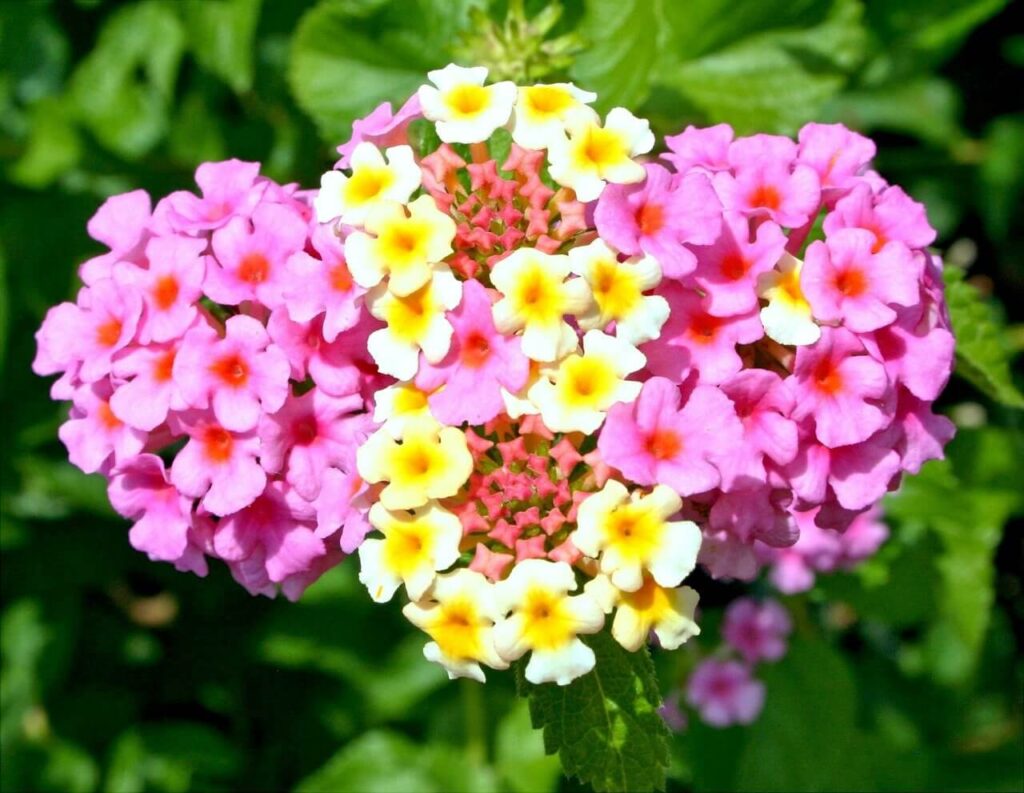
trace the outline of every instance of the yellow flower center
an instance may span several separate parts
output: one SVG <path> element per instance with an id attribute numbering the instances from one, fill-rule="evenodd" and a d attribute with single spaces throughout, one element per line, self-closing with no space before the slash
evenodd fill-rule
<path id="1" fill-rule="evenodd" d="M 795 267 L 787 272 L 782 274 L 776 286 L 774 295 L 793 308 L 806 312 L 811 310 L 803 294 L 800 284 L 800 268 Z"/>
<path id="2" fill-rule="evenodd" d="M 635 276 L 617 262 L 610 260 L 602 260 L 594 264 L 592 280 L 592 288 L 595 300 L 604 318 L 620 320 L 628 316 L 638 307 L 642 298 L 642 294 Z"/>
<path id="3" fill-rule="evenodd" d="M 533 649 L 544 650 L 556 650 L 566 645 L 574 636 L 574 620 L 565 602 L 566 598 L 554 592 L 535 586 L 526 593 L 520 612 L 523 618 L 525 640 Z"/>
<path id="4" fill-rule="evenodd" d="M 571 355 L 561 365 L 557 381 L 560 400 L 563 404 L 574 408 L 593 409 L 601 409 L 608 405 L 619 381 L 617 374 L 609 361 L 599 357 Z"/>
<path id="5" fill-rule="evenodd" d="M 672 611 L 673 605 L 669 595 L 669 591 L 661 587 L 649 576 L 645 576 L 642 586 L 634 592 L 622 592 L 620 596 L 622 600 L 622 604 L 634 610 L 645 625 L 652 625 L 658 623 L 668 613 Z"/>
<path id="6" fill-rule="evenodd" d="M 534 263 L 523 269 L 519 280 L 510 296 L 515 310 L 525 324 L 549 325 L 560 321 L 563 314 L 562 290 L 559 283 L 538 264 Z"/>
<path id="7" fill-rule="evenodd" d="M 433 546 L 434 529 L 425 520 L 406 522 L 395 522 L 388 529 L 383 548 L 383 560 L 387 568 L 403 578 L 408 576 L 428 562 Z"/>
<path id="8" fill-rule="evenodd" d="M 607 546 L 628 559 L 641 561 L 649 559 L 659 547 L 664 523 L 653 510 L 641 504 L 626 504 L 616 508 L 606 516 L 604 528 Z"/>
<path id="9" fill-rule="evenodd" d="M 409 267 L 424 263 L 427 259 L 427 249 L 432 229 L 429 223 L 413 218 L 404 218 L 390 223 L 380 232 L 377 243 L 380 257 L 387 263 L 391 272 L 400 272 Z"/>
<path id="10" fill-rule="evenodd" d="M 539 85 L 523 89 L 523 95 L 524 105 L 530 116 L 537 120 L 545 120 L 549 118 L 557 118 L 575 103 L 570 92 L 558 86 Z"/>
<path id="11" fill-rule="evenodd" d="M 394 413 L 397 415 L 405 415 L 421 413 L 425 412 L 427 408 L 427 395 L 414 386 L 409 385 L 405 385 L 398 388 L 395 393 L 394 402 Z"/>
<path id="12" fill-rule="evenodd" d="M 346 201 L 352 205 L 361 205 L 374 200 L 394 182 L 394 176 L 390 168 L 368 166 L 356 170 L 344 186 Z"/>
<path id="13" fill-rule="evenodd" d="M 481 113 L 489 104 L 489 93 L 484 87 L 470 84 L 462 84 L 448 91 L 445 97 L 445 102 L 454 115 L 463 118 L 471 118 Z"/>
<path id="14" fill-rule="evenodd" d="M 416 343 L 424 337 L 437 309 L 433 299 L 432 285 L 429 281 L 425 286 L 404 297 L 391 296 L 384 311 L 384 318 L 394 335 L 402 341 Z"/>
<path id="15" fill-rule="evenodd" d="M 578 168 L 601 171 L 599 170 L 616 165 L 628 158 L 628 151 L 621 136 L 615 132 L 592 126 L 582 134 L 575 148 Z"/>
<path id="16" fill-rule="evenodd" d="M 481 619 L 475 604 L 466 596 L 447 601 L 438 607 L 439 615 L 427 631 L 438 645 L 444 655 L 457 659 L 472 659 L 479 658 L 482 652 L 481 629 Z"/>

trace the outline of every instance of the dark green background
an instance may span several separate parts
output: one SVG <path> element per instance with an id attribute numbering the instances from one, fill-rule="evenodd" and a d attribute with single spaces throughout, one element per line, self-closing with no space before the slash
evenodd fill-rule
<path id="1" fill-rule="evenodd" d="M 372 606 L 349 565 L 332 572 L 297 605 L 251 598 L 217 565 L 204 581 L 149 562 L 127 546 L 127 527 L 107 506 L 102 480 L 73 470 L 55 436 L 64 408 L 48 401 L 47 384 L 30 375 L 34 331 L 48 306 L 74 295 L 76 264 L 99 249 L 85 234 L 85 222 L 105 195 L 142 186 L 156 195 L 189 186 L 197 162 L 230 156 L 261 160 L 273 178 L 314 186 L 354 117 L 416 88 L 426 71 L 454 58 L 538 77 L 566 76 L 650 117 L 660 134 L 690 123 L 731 122 L 741 131 L 793 132 L 804 120 L 840 120 L 877 137 L 881 172 L 926 202 L 950 266 L 969 269 L 950 295 L 961 346 L 960 373 L 939 405 L 961 425 L 947 463 L 933 464 L 886 502 L 894 539 L 858 573 L 833 576 L 808 595 L 786 599 L 798 625 L 790 656 L 763 671 L 769 693 L 763 717 L 750 729 L 711 730 L 696 724 L 674 740 L 669 787 L 679 790 L 1022 790 L 1021 535 L 1007 526 L 1022 511 L 1020 403 L 1007 366 L 1024 345 L 1024 212 L 1023 37 L 1002 0 L 571 0 L 555 24 L 524 31 L 510 46 L 473 8 L 504 20 L 508 3 L 465 0 L 200 0 L 0 1 L 0 6 L 0 377 L 2 422 L 0 780 L 4 790 L 280 789 L 406 791 L 575 789 L 543 750 L 507 675 L 494 674 L 486 687 L 451 682 L 419 656 L 423 637 L 402 621 L 396 604 Z M 701 579 L 706 647 L 714 646 L 720 607 L 742 590 Z M 688 650 L 656 657 L 663 689 L 673 687 L 695 656 Z M 531 18 L 546 4 L 526 3 Z"/>

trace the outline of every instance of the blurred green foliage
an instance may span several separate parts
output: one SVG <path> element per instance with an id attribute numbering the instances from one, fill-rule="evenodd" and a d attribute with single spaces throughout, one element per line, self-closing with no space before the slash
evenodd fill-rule
<path id="1" fill-rule="evenodd" d="M 108 509 L 101 479 L 83 476 L 67 463 L 55 433 L 64 413 L 30 371 L 34 331 L 48 306 L 75 294 L 75 266 L 98 248 L 85 236 L 85 222 L 105 195 L 142 186 L 156 195 L 187 186 L 197 162 L 229 156 L 260 160 L 273 178 L 313 185 L 355 118 L 386 98 L 396 102 L 449 59 L 482 61 L 497 73 L 572 78 L 601 94 L 602 105 L 629 104 L 665 134 L 690 123 L 730 122 L 739 130 L 792 132 L 806 120 L 839 120 L 877 137 L 879 170 L 927 203 L 950 267 L 949 295 L 960 345 L 959 372 L 940 406 L 961 425 L 946 462 L 933 463 L 886 502 L 894 539 L 855 573 L 823 578 L 810 594 L 786 600 L 799 624 L 789 656 L 764 672 L 769 695 L 762 719 L 750 729 L 712 730 L 697 723 L 672 739 L 668 786 L 674 790 L 1020 790 L 1024 784 L 1021 538 L 1008 526 L 1024 512 L 1019 470 L 1024 454 L 1014 360 L 1024 346 L 1024 114 L 1012 87 L 1021 84 L 1024 44 L 1004 0 L 566 0 L 561 8 L 513 0 L 130 0 L 20 0 L 0 3 L 0 351 L 2 611 L 0 615 L 0 785 L 6 790 L 112 791 L 214 789 L 405 791 L 576 790 L 545 749 L 510 675 L 495 675 L 485 688 L 452 683 L 420 657 L 421 642 L 395 609 L 371 605 L 347 565 L 328 574 L 298 605 L 250 598 L 219 568 L 203 581 L 149 562 L 128 548 L 126 526 Z M 707 637 L 714 637 L 720 605 L 736 595 L 737 587 L 699 580 Z M 663 691 L 676 684 L 694 659 L 687 650 L 654 656 Z M 551 725 L 560 703 L 534 703 L 537 721 Z M 622 693 L 623 718 L 647 716 Z M 511 28 L 504 19 L 526 10 Z"/>

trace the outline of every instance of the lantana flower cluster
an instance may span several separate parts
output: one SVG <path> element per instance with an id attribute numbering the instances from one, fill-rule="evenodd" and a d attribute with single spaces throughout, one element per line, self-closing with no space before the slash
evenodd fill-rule
<path id="1" fill-rule="evenodd" d="M 953 426 L 930 410 L 950 371 L 953 341 L 943 301 L 939 260 L 925 249 L 935 239 L 921 206 L 869 169 L 874 144 L 839 125 L 807 124 L 796 140 L 767 134 L 737 138 L 725 124 L 668 137 L 659 158 L 649 124 L 622 107 L 598 114 L 594 95 L 569 84 L 487 83 L 487 69 L 449 66 L 436 72 L 396 113 L 387 103 L 359 122 L 316 192 L 275 184 L 244 162 L 206 163 L 196 172 L 201 194 L 174 193 L 155 204 L 141 191 L 108 199 L 88 228 L 110 251 L 83 264 L 79 298 L 51 309 L 40 331 L 36 372 L 61 375 L 52 394 L 74 404 L 60 433 L 73 464 L 108 477 L 113 506 L 134 521 L 130 541 L 152 557 L 204 575 L 207 557 L 223 559 L 249 592 L 293 597 L 346 555 L 358 555 L 359 577 L 376 602 L 404 596 L 403 614 L 430 637 L 424 654 L 454 675 L 476 678 L 525 657 L 528 681 L 566 684 L 594 667 L 594 653 L 580 637 L 608 628 L 623 648 L 637 651 L 652 633 L 669 650 L 696 634 L 696 591 L 682 583 L 699 562 L 715 577 L 750 578 L 807 530 L 842 533 L 923 461 L 940 455 Z"/>

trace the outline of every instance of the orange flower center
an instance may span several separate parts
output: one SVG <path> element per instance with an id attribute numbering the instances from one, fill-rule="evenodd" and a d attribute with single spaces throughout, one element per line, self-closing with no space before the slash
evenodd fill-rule
<path id="1" fill-rule="evenodd" d="M 235 352 L 218 359 L 209 369 L 226 384 L 233 387 L 240 387 L 246 383 L 249 375 L 249 369 L 245 361 Z"/>
<path id="2" fill-rule="evenodd" d="M 341 262 L 331 268 L 329 275 L 329 281 L 332 288 L 337 291 L 345 293 L 351 290 L 353 285 L 353 279 L 345 263 Z"/>
<path id="3" fill-rule="evenodd" d="M 489 343 L 486 337 L 477 332 L 472 332 L 463 342 L 461 348 L 460 359 L 463 364 L 471 368 L 479 368 L 488 360 L 491 351 Z"/>
<path id="4" fill-rule="evenodd" d="M 749 201 L 750 205 L 754 207 L 760 207 L 773 210 L 777 210 L 781 203 L 781 199 L 776 187 L 769 185 L 761 185 L 752 192 Z"/>
<path id="5" fill-rule="evenodd" d="M 664 227 L 664 211 L 661 205 L 646 203 L 641 206 L 636 215 L 636 221 L 641 233 L 646 236 L 654 235 Z"/>
<path id="6" fill-rule="evenodd" d="M 119 341 L 122 331 L 122 325 L 121 321 L 115 318 L 110 318 L 108 321 L 98 326 L 96 332 L 96 339 L 101 346 L 112 347 Z"/>
<path id="7" fill-rule="evenodd" d="M 647 438 L 645 442 L 645 448 L 655 459 L 660 460 L 672 459 L 679 454 L 683 445 L 682 440 L 678 433 L 669 429 L 656 429 Z"/>
<path id="8" fill-rule="evenodd" d="M 161 310 L 168 310 L 175 302 L 179 294 L 179 285 L 177 279 L 172 275 L 164 275 L 157 280 L 152 290 L 153 299 L 157 307 Z"/>
<path id="9" fill-rule="evenodd" d="M 269 273 L 270 267 L 269 263 L 265 256 L 260 253 L 251 253 L 244 256 L 239 264 L 238 273 L 238 278 L 245 282 L 253 284 L 259 284 L 263 282 L 267 279 Z"/>
<path id="10" fill-rule="evenodd" d="M 153 371 L 153 378 L 158 382 L 166 382 L 170 380 L 172 376 L 173 365 L 176 353 L 173 349 L 164 353 L 155 360 Z"/>
<path id="11" fill-rule="evenodd" d="M 209 426 L 203 431 L 202 442 L 205 456 L 211 461 L 217 463 L 227 462 L 231 457 L 233 446 L 233 438 L 231 434 L 220 426 Z"/>

